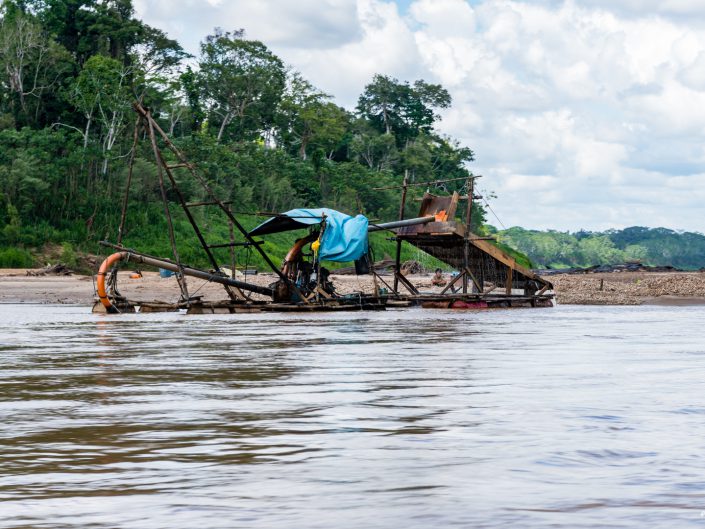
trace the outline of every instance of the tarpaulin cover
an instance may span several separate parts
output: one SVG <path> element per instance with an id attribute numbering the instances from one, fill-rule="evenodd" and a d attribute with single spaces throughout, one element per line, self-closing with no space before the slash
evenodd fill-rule
<path id="1" fill-rule="evenodd" d="M 288 211 L 261 224 L 250 232 L 251 236 L 262 235 L 303 228 L 309 225 L 320 224 L 325 216 L 326 225 L 321 242 L 319 256 L 321 260 L 344 262 L 353 261 L 360 258 L 368 252 L 368 220 L 363 214 L 353 217 L 329 208 L 305 209 L 301 208 Z"/>

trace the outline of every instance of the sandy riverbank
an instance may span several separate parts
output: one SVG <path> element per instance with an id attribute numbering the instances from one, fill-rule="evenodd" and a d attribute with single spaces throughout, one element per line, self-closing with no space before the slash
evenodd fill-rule
<path id="1" fill-rule="evenodd" d="M 1 269 L 0 274 L 0 303 L 27 303 L 92 304 L 95 299 L 93 277 L 77 275 L 65 276 L 28 276 L 26 269 Z M 121 293 L 129 299 L 144 301 L 160 301 L 173 303 L 179 300 L 180 292 L 175 278 L 162 278 L 155 272 L 143 272 L 143 277 L 139 279 L 130 279 L 130 272 L 119 272 L 118 287 Z M 372 276 L 361 276 L 347 275 L 332 277 L 338 294 L 348 294 L 358 292 L 374 292 Z M 227 299 L 223 286 L 188 277 L 189 293 L 193 296 L 202 296 L 203 300 L 213 301 Z M 431 286 L 431 275 L 412 275 L 413 284 L 423 291 L 440 291 L 440 288 Z M 276 281 L 276 275 L 267 273 L 248 276 L 246 281 L 259 285 L 268 285 Z M 380 288 L 385 288 L 385 284 L 379 283 Z M 391 276 L 384 281 L 392 282 Z"/>
<path id="2" fill-rule="evenodd" d="M 622 272 L 620 273 L 566 274 L 553 275 L 548 278 L 554 284 L 558 304 L 638 305 L 643 304 L 678 305 L 705 304 L 705 272 L 676 272 L 666 273 L 644 272 Z M 25 269 L 2 269 L 0 273 L 0 303 L 50 303 L 91 305 L 95 299 L 93 277 L 77 275 L 65 276 L 28 276 Z M 144 272 L 142 279 L 129 279 L 130 272 L 120 272 L 119 284 L 120 292 L 131 300 L 175 302 L 179 297 L 179 288 L 174 278 L 161 279 L 156 272 Z M 332 276 L 338 293 L 373 292 L 373 284 L 371 276 Z M 210 301 L 226 299 L 223 288 L 219 285 L 189 278 L 189 292 Z M 431 276 L 427 274 L 415 274 L 408 277 L 423 292 L 438 292 L 440 288 L 431 286 Z M 259 274 L 255 276 L 248 276 L 247 280 L 260 285 L 268 285 L 275 280 L 274 274 Z M 384 278 L 391 284 L 391 275 Z"/>

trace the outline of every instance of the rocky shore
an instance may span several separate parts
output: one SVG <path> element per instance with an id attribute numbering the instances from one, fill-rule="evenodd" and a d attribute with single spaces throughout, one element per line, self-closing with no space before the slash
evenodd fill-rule
<path id="1" fill-rule="evenodd" d="M 565 304 L 604 305 L 679 304 L 705 304 L 705 272 L 613 272 L 608 273 L 574 274 L 555 274 L 548 278 L 554 285 L 558 303 Z"/>

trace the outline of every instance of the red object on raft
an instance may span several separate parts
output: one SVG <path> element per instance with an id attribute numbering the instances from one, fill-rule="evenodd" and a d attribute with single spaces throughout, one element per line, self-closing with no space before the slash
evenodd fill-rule
<path id="1" fill-rule="evenodd" d="M 422 308 L 458 309 L 487 309 L 489 304 L 485 301 L 472 301 L 456 300 L 454 301 L 431 301 L 422 303 Z"/>
<path id="2" fill-rule="evenodd" d="M 489 307 L 486 301 L 470 301 L 456 300 L 451 304 L 449 308 L 456 309 L 485 309 Z"/>

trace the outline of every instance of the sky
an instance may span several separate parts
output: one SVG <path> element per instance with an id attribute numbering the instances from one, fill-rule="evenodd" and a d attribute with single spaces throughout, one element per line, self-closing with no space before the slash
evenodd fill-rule
<path id="1" fill-rule="evenodd" d="M 138 16 L 178 40 L 191 54 L 198 55 L 199 41 L 217 26 L 227 30 L 244 28 L 248 38 L 261 40 L 288 64 L 341 105 L 352 110 L 360 93 L 376 72 L 409 81 L 419 79 L 444 85 L 454 100 L 451 108 L 443 112 L 437 131 L 453 137 L 476 152 L 469 169 L 482 177 L 477 183 L 489 198 L 498 219 L 490 214 L 489 222 L 500 227 L 521 226 L 534 229 L 599 230 L 637 225 L 705 232 L 705 0 L 144 0 L 134 0 Z"/>

